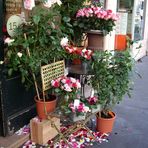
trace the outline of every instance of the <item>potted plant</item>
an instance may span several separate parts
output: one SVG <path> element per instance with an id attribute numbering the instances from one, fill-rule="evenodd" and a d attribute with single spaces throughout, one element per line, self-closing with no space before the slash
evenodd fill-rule
<path id="1" fill-rule="evenodd" d="M 52 92 L 57 94 L 59 97 L 59 101 L 58 99 L 60 109 L 62 110 L 60 111 L 68 112 L 65 109 L 65 105 L 66 107 L 69 103 L 70 102 L 74 100 L 80 92 L 81 85 L 78 79 L 76 79 L 72 77 L 71 77 L 64 76 L 60 77 L 51 81 L 51 90 Z"/>
<path id="2" fill-rule="evenodd" d="M 76 59 L 79 60 L 79 61 L 80 62 L 75 64 L 80 64 L 84 67 L 82 67 L 85 71 L 85 68 L 90 61 L 93 53 L 93 51 L 89 49 L 86 49 L 86 47 L 83 47 L 79 48 L 81 47 L 76 47 L 70 44 L 68 38 L 64 37 L 66 38 L 62 38 L 61 41 L 61 45 L 65 50 L 67 54 L 67 57 L 72 60 Z"/>
<path id="3" fill-rule="evenodd" d="M 122 52 L 114 51 L 105 51 L 103 52 L 99 51 L 95 51 L 92 62 L 91 67 L 92 65 L 92 73 L 95 74 L 91 77 L 90 82 L 95 91 L 95 95 L 97 95 L 99 99 L 99 103 L 101 103 L 101 110 L 102 111 L 97 114 L 97 129 L 101 132 L 107 133 L 112 131 L 112 127 L 106 129 L 110 126 L 109 125 L 105 125 L 101 123 L 102 120 L 106 122 L 112 119 L 113 119 L 112 124 L 111 122 L 112 126 L 115 118 L 115 114 L 112 110 L 112 107 L 122 101 L 123 97 L 127 92 L 128 96 L 131 89 L 130 81 L 131 83 L 130 75 L 132 71 L 133 67 L 133 59 L 130 53 L 129 49 L 126 50 Z M 103 129 L 102 125 L 104 125 L 105 129 Z"/>
<path id="4" fill-rule="evenodd" d="M 35 87 L 37 94 L 36 100 L 41 101 L 42 101 L 42 93 L 41 78 L 40 69 L 42 65 L 45 65 L 64 58 L 65 56 L 65 51 L 60 45 L 60 41 L 63 35 L 59 26 L 60 26 L 59 15 L 60 17 L 59 9 L 58 5 L 55 4 L 51 6 L 53 7 L 47 8 L 43 6 L 43 5 L 39 7 L 35 7 L 32 11 L 32 14 L 27 22 L 26 21 L 15 30 L 15 36 L 14 36 L 12 41 L 12 39 L 7 39 L 6 42 L 10 44 L 9 45 L 7 50 L 5 62 L 7 63 L 8 71 L 9 75 L 16 71 L 20 73 L 22 78 L 22 82 L 29 88 L 31 86 L 35 84 Z M 47 94 L 46 96 L 46 100 L 50 101 L 50 98 L 49 99 Z M 54 99 L 52 98 L 51 98 L 52 101 Z"/>
<path id="5" fill-rule="evenodd" d="M 89 5 L 84 5 L 82 8 L 77 11 L 76 15 L 75 26 L 77 26 L 83 33 L 85 32 L 87 33 L 88 41 L 88 48 L 95 49 L 101 49 L 103 45 L 103 36 L 107 34 L 112 31 L 115 25 L 115 22 L 118 18 L 116 14 L 111 11 L 113 10 L 106 10 L 101 7 L 102 6 L 95 5 L 94 3 Z"/>
<path id="6" fill-rule="evenodd" d="M 61 21 L 62 28 L 64 29 L 64 33 L 69 36 L 69 40 L 72 41 L 74 46 L 77 47 L 82 46 L 82 42 L 83 38 L 82 33 L 83 33 L 79 27 L 75 25 L 76 16 L 76 12 L 82 7 L 83 7 L 83 6 L 87 0 L 64 0 L 63 3 L 60 8 L 60 14 L 61 12 L 62 16 L 64 16 Z"/>

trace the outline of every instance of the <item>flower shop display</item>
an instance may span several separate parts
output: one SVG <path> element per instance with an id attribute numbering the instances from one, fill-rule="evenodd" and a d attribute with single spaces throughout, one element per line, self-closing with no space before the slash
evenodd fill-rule
<path id="1" fill-rule="evenodd" d="M 72 45 L 71 46 L 67 37 L 63 37 L 65 38 L 62 38 L 60 43 L 62 47 L 66 50 L 67 54 L 71 56 L 67 56 L 71 59 L 74 60 L 74 59 L 78 59 L 79 61 L 80 62 L 75 64 L 82 64 L 86 63 L 91 60 L 91 59 L 93 52 L 92 50 L 88 49 L 87 49 L 84 47 L 76 47 Z"/>
<path id="2" fill-rule="evenodd" d="M 91 108 L 91 112 L 94 113 L 99 113 L 97 112 L 101 111 L 101 104 L 99 104 L 99 99 L 95 96 L 91 96 L 87 98 L 87 103 L 90 108 Z"/>
<path id="3" fill-rule="evenodd" d="M 71 77 L 61 76 L 63 77 L 60 77 L 51 81 L 51 91 L 57 95 L 58 97 L 59 95 L 58 104 L 58 105 L 63 113 L 66 114 L 68 114 L 69 113 L 67 109 L 67 107 L 69 103 L 70 102 L 79 97 L 78 96 L 78 95 L 80 92 L 81 85 L 79 80 Z"/>
<path id="4" fill-rule="evenodd" d="M 42 88 L 40 70 L 41 66 L 58 61 L 64 58 L 66 53 L 60 45 L 60 39 L 62 38 L 63 34 L 60 27 L 60 21 L 56 18 L 60 16 L 59 10 L 59 6 L 55 3 L 51 5 L 53 6 L 49 8 L 43 6 L 43 5 L 36 7 L 32 9 L 30 18 L 17 28 L 15 30 L 15 36 L 11 39 L 6 39 L 5 42 L 8 43 L 5 62 L 8 70 L 8 74 L 11 75 L 16 72 L 20 74 L 22 78 L 22 82 L 25 84 L 28 89 L 32 86 L 33 86 L 34 84 L 37 95 L 38 96 L 34 99 L 42 102 L 42 107 L 43 105 L 43 99 L 44 95 L 42 93 Z M 51 101 L 55 103 L 52 106 L 52 108 L 55 107 L 56 101 L 57 100 L 49 97 L 49 95 L 50 91 L 46 92 L 45 102 Z M 53 111 L 50 107 L 49 111 Z"/>
<path id="5" fill-rule="evenodd" d="M 91 77 L 90 82 L 92 86 L 95 91 L 95 95 L 97 95 L 99 99 L 99 103 L 101 104 L 101 112 L 97 114 L 97 118 L 98 120 L 98 116 L 104 119 L 105 118 L 115 118 L 115 113 L 112 112 L 112 107 L 122 101 L 123 97 L 126 93 L 129 94 L 131 86 L 131 81 L 130 76 L 133 69 L 133 59 L 130 53 L 130 52 L 129 48 L 127 50 L 123 52 L 111 51 L 103 51 L 105 52 L 100 51 L 96 51 L 93 55 L 93 59 L 91 64 L 92 68 L 92 72 L 96 74 L 95 75 Z M 101 124 L 100 121 L 97 121 L 99 126 Z M 107 131 L 100 131 L 103 132 L 107 132 Z M 109 132 L 112 132 L 110 131 L 112 130 L 108 131 Z"/>
<path id="6" fill-rule="evenodd" d="M 70 111 L 71 109 L 72 115 L 71 113 L 72 119 L 74 122 L 81 120 L 85 120 L 86 117 L 86 113 L 89 112 L 90 112 L 90 111 L 89 107 L 84 104 L 84 103 L 77 99 L 75 99 L 73 103 L 72 101 L 68 106 Z"/>
<path id="7" fill-rule="evenodd" d="M 114 25 L 115 27 L 115 22 L 118 18 L 116 14 L 111 11 L 113 10 L 106 10 L 100 7 L 92 5 L 88 6 L 86 6 L 83 8 L 78 10 L 76 15 L 77 21 L 77 25 L 84 31 L 96 30 L 105 31 L 107 33 L 108 33 L 113 30 Z"/>
<path id="8" fill-rule="evenodd" d="M 61 21 L 62 27 L 63 29 L 64 27 L 63 32 L 67 35 L 68 35 L 70 41 L 72 41 L 75 47 L 83 46 L 82 43 L 83 39 L 84 40 L 82 32 L 79 28 L 80 27 L 75 26 L 76 12 L 81 8 L 82 8 L 85 2 L 89 0 L 65 0 L 61 2 L 64 3 L 61 6 L 60 13 L 63 17 L 64 16 Z"/>
<path id="9" fill-rule="evenodd" d="M 104 41 L 104 36 L 114 30 L 115 22 L 118 18 L 118 16 L 110 10 L 106 10 L 99 6 L 92 4 L 90 5 L 85 6 L 77 11 L 76 16 L 75 26 L 79 27 L 82 31 L 83 33 L 85 32 L 87 33 L 88 41 L 88 48 L 93 49 L 91 50 L 98 49 L 103 49 Z"/>

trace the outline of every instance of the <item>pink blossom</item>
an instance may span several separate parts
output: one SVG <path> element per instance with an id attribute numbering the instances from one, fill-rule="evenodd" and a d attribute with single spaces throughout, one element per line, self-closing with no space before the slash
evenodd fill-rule
<path id="1" fill-rule="evenodd" d="M 77 108 L 77 111 L 80 112 L 84 112 L 84 104 L 81 102 Z"/>
<path id="2" fill-rule="evenodd" d="M 69 46 L 66 46 L 65 49 L 66 49 L 68 53 L 73 53 L 74 51 L 74 49 Z"/>
<path id="3" fill-rule="evenodd" d="M 52 80 L 51 83 L 52 86 L 56 88 L 58 88 L 60 85 L 59 81 L 55 80 Z"/>
<path id="4" fill-rule="evenodd" d="M 73 112 L 75 112 L 74 104 L 72 102 L 71 104 L 70 102 L 69 107 L 72 111 Z"/>
<path id="5" fill-rule="evenodd" d="M 90 105 L 92 105 L 97 104 L 95 103 L 99 100 L 98 99 L 95 95 L 94 97 L 90 97 L 87 99 Z"/>
<path id="6" fill-rule="evenodd" d="M 95 7 L 91 8 L 93 9 L 95 15 L 99 13 L 101 9 L 101 7 Z"/>
<path id="7" fill-rule="evenodd" d="M 76 79 L 71 77 L 70 78 L 70 79 L 72 83 L 76 83 Z"/>
<path id="8" fill-rule="evenodd" d="M 76 17 L 81 17 L 82 15 L 82 18 L 85 14 L 83 9 L 81 9 L 77 12 Z"/>
<path id="9" fill-rule="evenodd" d="M 33 7 L 35 7 L 35 1 L 33 0 L 24 0 L 24 8 L 28 10 L 32 10 Z"/>
<path id="10" fill-rule="evenodd" d="M 72 90 L 70 86 L 68 84 L 64 84 L 64 90 L 68 92 L 72 92 Z"/>

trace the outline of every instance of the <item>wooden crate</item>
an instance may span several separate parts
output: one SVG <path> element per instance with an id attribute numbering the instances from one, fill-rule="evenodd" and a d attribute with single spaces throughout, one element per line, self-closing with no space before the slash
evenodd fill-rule
<path id="1" fill-rule="evenodd" d="M 51 126 L 51 122 L 48 120 L 47 119 L 42 121 L 41 122 L 34 119 L 31 119 L 30 121 L 30 125 L 31 139 L 32 141 L 38 144 L 45 144 L 51 139 L 55 137 L 58 133 L 56 129 L 55 128 Z M 52 118 L 52 119 L 57 127 L 58 127 L 59 130 L 60 128 L 60 119 L 55 117 Z"/>

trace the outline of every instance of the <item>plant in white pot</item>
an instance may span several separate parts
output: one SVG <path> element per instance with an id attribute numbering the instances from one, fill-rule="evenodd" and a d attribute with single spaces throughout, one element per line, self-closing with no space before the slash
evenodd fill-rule
<path id="1" fill-rule="evenodd" d="M 112 131 L 112 127 L 109 128 L 109 125 L 104 125 L 105 124 L 100 123 L 102 118 L 103 121 L 108 121 L 112 119 L 114 120 L 115 118 L 115 113 L 113 113 L 112 108 L 115 105 L 122 101 L 123 97 L 126 93 L 130 95 L 131 85 L 131 76 L 130 76 L 133 69 L 133 61 L 134 61 L 130 53 L 130 52 L 129 48 L 123 52 L 106 51 L 102 52 L 97 50 L 93 56 L 93 60 L 91 65 L 92 67 L 92 73 L 94 74 L 91 78 L 91 84 L 99 98 L 99 102 L 101 103 L 101 110 L 102 111 L 97 114 L 97 130 L 101 131 L 102 132 L 107 133 Z M 113 125 L 113 120 L 111 124 Z M 103 125 L 105 126 L 101 127 Z"/>

